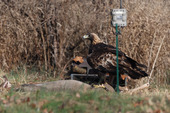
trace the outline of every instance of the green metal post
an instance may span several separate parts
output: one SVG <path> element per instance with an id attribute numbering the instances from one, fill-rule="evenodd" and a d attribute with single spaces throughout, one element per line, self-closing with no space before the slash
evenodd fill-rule
<path id="1" fill-rule="evenodd" d="M 118 25 L 116 23 L 116 56 L 117 68 L 117 72 L 116 70 L 117 74 L 117 85 L 116 90 L 117 88 L 117 93 L 119 93 L 119 67 L 118 54 Z"/>

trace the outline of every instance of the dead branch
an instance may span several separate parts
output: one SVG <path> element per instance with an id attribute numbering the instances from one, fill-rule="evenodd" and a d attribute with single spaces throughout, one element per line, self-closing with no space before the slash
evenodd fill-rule
<path id="1" fill-rule="evenodd" d="M 162 39 L 162 41 L 158 49 L 158 51 L 155 59 L 153 64 L 151 72 L 149 76 L 148 82 L 148 84 L 150 80 L 155 66 L 157 60 L 161 49 L 163 43 L 165 38 L 165 35 Z"/>

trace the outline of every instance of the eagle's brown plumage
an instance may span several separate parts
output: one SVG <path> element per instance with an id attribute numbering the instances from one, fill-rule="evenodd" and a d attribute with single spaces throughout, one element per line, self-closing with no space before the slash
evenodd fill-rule
<path id="1" fill-rule="evenodd" d="M 91 33 L 91 34 L 83 36 L 83 38 L 86 38 L 90 40 L 91 42 L 90 48 L 89 50 L 89 54 L 87 60 L 90 66 L 98 71 L 99 76 L 106 74 L 104 73 L 109 73 L 110 80 L 110 84 L 112 84 L 114 79 L 116 76 L 116 48 L 110 45 L 105 44 L 95 33 Z M 142 64 L 140 64 L 131 58 L 126 55 L 126 54 L 119 50 L 118 58 L 119 62 L 119 69 L 120 75 L 125 74 L 126 74 L 132 78 L 134 79 L 138 79 L 142 77 L 148 76 L 148 74 L 143 70 L 146 69 L 146 66 Z"/>

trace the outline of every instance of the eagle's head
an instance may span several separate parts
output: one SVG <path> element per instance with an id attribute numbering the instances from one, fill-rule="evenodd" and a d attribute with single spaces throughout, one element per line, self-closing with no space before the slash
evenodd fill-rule
<path id="1" fill-rule="evenodd" d="M 98 34 L 92 33 L 86 35 L 85 36 L 84 34 L 83 39 L 89 39 L 93 45 L 104 42 L 96 35 Z"/>

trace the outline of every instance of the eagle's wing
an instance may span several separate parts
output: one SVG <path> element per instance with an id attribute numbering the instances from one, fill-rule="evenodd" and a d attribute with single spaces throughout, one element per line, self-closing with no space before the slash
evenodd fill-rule
<path id="1" fill-rule="evenodd" d="M 107 45 L 103 43 L 101 43 L 94 46 L 93 45 L 92 51 L 89 55 L 87 59 L 89 64 L 90 65 L 94 68 L 102 72 L 116 73 L 116 63 L 117 65 L 116 58 L 116 48 L 110 45 Z M 119 59 L 119 70 L 120 74 L 122 74 L 126 73 L 132 78 L 136 79 L 141 77 L 148 76 L 143 70 L 143 69 L 147 67 L 143 65 L 138 63 L 134 60 L 126 56 L 123 52 L 119 50 L 118 61 Z"/>
<path id="2" fill-rule="evenodd" d="M 109 45 L 107 45 L 103 43 L 99 43 L 99 44 L 94 45 L 90 47 L 90 53 L 94 52 L 98 52 L 99 50 L 103 52 L 103 53 L 108 52 L 110 52 L 116 55 L 116 47 Z M 119 56 L 124 55 L 124 53 L 122 51 L 118 50 Z"/>

